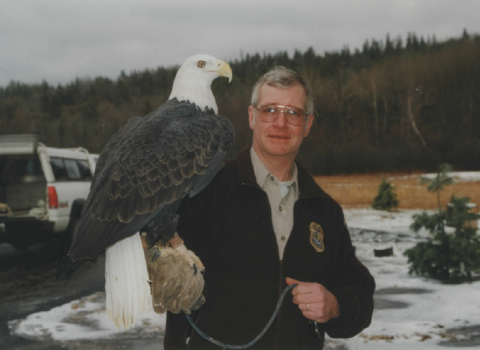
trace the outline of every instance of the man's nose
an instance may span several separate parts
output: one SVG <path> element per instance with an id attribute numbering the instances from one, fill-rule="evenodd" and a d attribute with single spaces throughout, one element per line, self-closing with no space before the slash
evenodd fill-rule
<path id="1" fill-rule="evenodd" d="M 285 110 L 281 110 L 277 118 L 274 123 L 277 127 L 281 128 L 285 127 L 288 123 L 287 121 L 286 112 Z"/>

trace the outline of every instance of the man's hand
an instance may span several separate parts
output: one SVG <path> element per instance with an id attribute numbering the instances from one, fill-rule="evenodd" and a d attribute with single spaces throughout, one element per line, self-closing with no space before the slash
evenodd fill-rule
<path id="1" fill-rule="evenodd" d="M 336 297 L 326 289 L 323 285 L 316 283 L 301 282 L 287 277 L 286 282 L 288 285 L 297 284 L 299 285 L 292 290 L 293 298 L 293 302 L 297 304 L 303 315 L 307 318 L 323 324 L 331 319 L 339 317 L 339 306 Z"/>

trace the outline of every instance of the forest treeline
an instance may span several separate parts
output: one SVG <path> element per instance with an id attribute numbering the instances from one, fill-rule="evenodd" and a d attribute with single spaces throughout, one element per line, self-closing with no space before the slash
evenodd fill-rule
<path id="1" fill-rule="evenodd" d="M 367 40 L 361 49 L 350 50 L 347 46 L 339 51 L 318 54 L 311 48 L 304 52 L 296 51 L 292 56 L 287 53 L 243 55 L 230 63 L 234 76 L 231 85 L 224 79 L 217 79 L 212 86 L 220 112 L 231 120 L 236 130 L 236 137 L 231 157 L 252 140 L 248 123 L 247 110 L 253 85 L 259 77 L 274 66 L 282 65 L 300 72 L 312 88 L 315 100 L 315 123 L 311 133 L 304 143 L 299 157 L 311 172 L 318 174 L 407 171 L 433 171 L 439 163 L 451 163 L 458 170 L 480 170 L 480 35 L 469 35 L 465 30 L 461 37 L 438 42 L 434 37 L 425 39 L 412 33 L 404 39 Z M 29 85 L 13 81 L 8 86 L 0 88 L 0 134 L 36 133 L 45 145 L 57 147 L 73 147 L 82 146 L 93 152 L 100 152 L 107 141 L 125 120 L 133 116 L 147 114 L 167 99 L 178 67 L 161 67 L 128 73 L 122 71 L 117 80 L 100 77 L 89 80 L 77 80 L 65 85 L 52 86 L 46 82 Z"/>

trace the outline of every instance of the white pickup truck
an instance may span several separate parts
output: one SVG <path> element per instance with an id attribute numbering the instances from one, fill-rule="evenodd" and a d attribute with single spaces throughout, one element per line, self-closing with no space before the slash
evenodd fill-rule
<path id="1" fill-rule="evenodd" d="M 0 243 L 9 243 L 17 249 L 24 249 L 37 242 L 59 240 L 63 250 L 67 250 L 71 242 L 74 227 L 80 216 L 85 200 L 88 195 L 96 161 L 100 155 L 89 153 L 84 147 L 63 149 L 48 147 L 37 141 L 36 135 L 0 135 Z"/>

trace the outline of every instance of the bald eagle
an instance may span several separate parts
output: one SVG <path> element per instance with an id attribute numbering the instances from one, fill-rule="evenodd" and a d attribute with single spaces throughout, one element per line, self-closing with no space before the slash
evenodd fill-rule
<path id="1" fill-rule="evenodd" d="M 176 212 L 183 196 L 194 196 L 207 186 L 222 166 L 226 155 L 234 139 L 234 130 L 228 119 L 220 115 L 210 85 L 218 76 L 232 78 L 232 71 L 228 64 L 209 55 L 200 54 L 188 58 L 177 72 L 171 94 L 166 102 L 143 118 L 137 117 L 131 118 L 113 135 L 104 148 L 99 158 L 89 194 L 83 208 L 81 217 L 75 229 L 72 244 L 67 254 L 69 260 L 62 267 L 59 274 L 60 278 L 68 277 L 84 260 L 93 258 L 106 249 L 106 274 L 107 312 L 115 325 L 127 328 L 132 325 L 139 314 L 151 307 L 151 297 L 146 264 L 139 232 L 146 232 L 146 243 L 151 246 L 160 240 L 166 242 L 175 235 L 178 218 Z"/>

